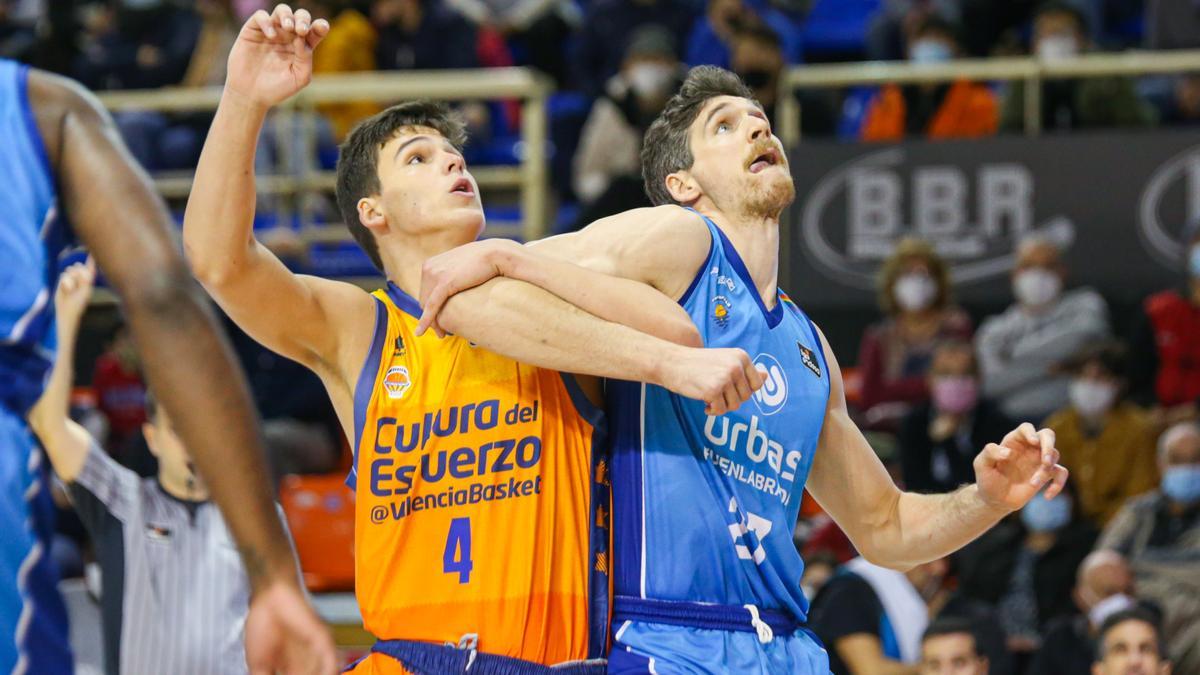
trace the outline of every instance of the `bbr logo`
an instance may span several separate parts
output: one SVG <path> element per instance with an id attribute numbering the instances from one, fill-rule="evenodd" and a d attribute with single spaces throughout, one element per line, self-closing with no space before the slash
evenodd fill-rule
<path id="1" fill-rule="evenodd" d="M 776 358 L 769 354 L 764 353 L 759 355 L 754 359 L 753 363 L 761 372 L 765 373 L 763 386 L 753 394 L 753 401 L 765 417 L 778 412 L 787 401 L 787 380 L 784 370 Z"/>

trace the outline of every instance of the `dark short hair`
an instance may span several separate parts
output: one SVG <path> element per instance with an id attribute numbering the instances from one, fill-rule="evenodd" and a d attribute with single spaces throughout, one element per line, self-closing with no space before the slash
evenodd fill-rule
<path id="1" fill-rule="evenodd" d="M 690 70 L 678 93 L 670 98 L 662 112 L 649 127 L 645 135 L 641 154 L 642 172 L 646 194 L 654 205 L 675 204 L 665 184 L 666 177 L 672 173 L 690 168 L 694 162 L 688 135 L 689 129 L 708 100 L 722 96 L 733 96 L 755 101 L 753 94 L 737 75 L 727 70 L 712 66 L 698 66 Z"/>
<path id="2" fill-rule="evenodd" d="M 406 128 L 425 127 L 436 130 L 460 151 L 467 141 L 465 125 L 445 104 L 426 100 L 418 100 L 398 104 L 360 122 L 350 133 L 340 147 L 336 170 L 336 196 L 339 209 L 350 233 L 379 270 L 383 272 L 383 265 L 374 236 L 360 221 L 357 206 L 359 199 L 379 193 L 382 189 L 377 170 L 378 155 L 381 148 Z"/>
<path id="3" fill-rule="evenodd" d="M 979 646 L 980 639 L 974 622 L 965 617 L 955 616 L 943 616 L 937 618 L 929 624 L 922 637 L 922 644 L 930 638 L 947 635 L 966 634 L 972 638 L 973 644 L 973 651 L 976 656 L 982 656 Z"/>
<path id="4" fill-rule="evenodd" d="M 912 34 L 915 39 L 930 33 L 934 33 L 946 36 L 958 44 L 962 42 L 960 29 L 958 25 L 943 16 L 936 14 L 930 14 L 919 22 L 916 26 Z"/>
<path id="5" fill-rule="evenodd" d="M 738 27 L 734 34 L 735 41 L 748 40 L 762 44 L 777 50 L 782 50 L 782 42 L 778 33 L 766 24 L 759 21 L 751 21 L 743 24 Z"/>
<path id="6" fill-rule="evenodd" d="M 1151 626 L 1155 634 L 1155 641 L 1159 658 L 1165 660 L 1168 656 L 1167 646 L 1161 625 L 1161 618 L 1159 614 L 1147 607 L 1140 605 L 1117 612 L 1111 615 L 1102 623 L 1097 640 L 1096 661 L 1099 662 L 1105 658 L 1105 640 L 1109 632 L 1118 626 L 1129 621 L 1139 621 Z"/>
<path id="7" fill-rule="evenodd" d="M 156 398 L 153 393 L 147 390 L 145 394 L 144 404 L 144 408 L 148 422 L 156 423 L 158 418 L 159 409 L 159 405 Z"/>
<path id="8" fill-rule="evenodd" d="M 1120 379 L 1128 379 L 1128 349 L 1123 341 L 1115 339 L 1108 339 L 1100 342 L 1090 344 L 1084 347 L 1063 362 L 1060 369 L 1064 374 L 1079 374 L 1088 363 L 1097 363 L 1109 374 Z"/>
<path id="9" fill-rule="evenodd" d="M 1086 36 L 1089 31 L 1089 25 L 1087 17 L 1076 6 L 1060 0 L 1050 0 L 1039 5 L 1034 14 L 1033 21 L 1035 23 L 1043 17 L 1052 14 L 1065 14 L 1070 16 L 1076 24 L 1078 31 Z"/>

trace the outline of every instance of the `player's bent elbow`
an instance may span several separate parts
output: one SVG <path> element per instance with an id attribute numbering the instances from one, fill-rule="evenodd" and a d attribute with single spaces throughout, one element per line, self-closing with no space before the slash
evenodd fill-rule
<path id="1" fill-rule="evenodd" d="M 681 321 L 669 328 L 670 334 L 665 338 L 670 341 L 682 346 L 692 348 L 703 348 L 704 344 L 703 340 L 696 326 L 690 321 Z"/>

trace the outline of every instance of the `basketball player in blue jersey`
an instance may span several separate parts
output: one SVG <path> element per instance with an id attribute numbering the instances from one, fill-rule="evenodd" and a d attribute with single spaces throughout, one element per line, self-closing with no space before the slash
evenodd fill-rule
<path id="1" fill-rule="evenodd" d="M 273 504 L 251 401 L 199 288 L 191 279 L 171 231 L 168 213 L 124 148 L 111 121 L 95 99 L 75 83 L 0 58 L 0 294 L 0 531 L 0 672 L 48 674 L 73 673 L 65 615 L 46 544 L 49 533 L 40 518 L 40 502 L 46 497 L 43 465 L 24 417 L 40 395 L 56 353 L 52 299 L 62 256 L 76 236 L 86 244 L 120 298 L 142 354 L 150 384 L 170 412 L 210 484 L 240 545 L 256 593 L 246 627 L 247 657 L 252 672 L 331 673 L 336 669 L 332 639 L 302 594 L 294 558 Z"/>
<path id="2" fill-rule="evenodd" d="M 1022 506 L 1048 483 L 1047 498 L 1061 491 L 1068 473 L 1058 464 L 1053 432 L 1022 425 L 975 458 L 976 482 L 948 495 L 901 493 L 847 413 L 840 369 L 822 334 L 777 286 L 779 217 L 795 196 L 787 159 L 760 106 L 736 75 L 714 67 L 696 67 L 647 133 L 642 158 L 647 192 L 658 206 L 604 219 L 579 232 L 523 247 L 503 242 L 479 242 L 428 261 L 422 284 L 423 326 L 438 329 L 439 313 L 468 311 L 455 305 L 455 292 L 498 274 L 533 282 L 573 303 L 589 293 L 562 261 L 651 284 L 687 309 L 708 347 L 742 347 L 768 380 L 751 399 L 727 414 L 707 415 L 703 406 L 648 384 L 609 382 L 609 414 L 615 428 L 612 468 L 615 599 L 610 673 L 828 673 L 828 655 L 804 625 L 809 605 L 799 586 L 804 567 L 791 538 L 805 486 L 846 532 L 865 559 L 902 570 L 955 551 Z"/>

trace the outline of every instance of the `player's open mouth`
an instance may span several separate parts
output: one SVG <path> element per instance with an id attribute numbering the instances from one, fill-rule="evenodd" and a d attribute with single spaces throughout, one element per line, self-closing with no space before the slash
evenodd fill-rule
<path id="1" fill-rule="evenodd" d="M 457 194 L 465 196 L 474 196 L 475 191 L 470 181 L 465 178 L 462 178 L 455 182 L 450 192 L 453 194 Z"/>
<path id="2" fill-rule="evenodd" d="M 749 166 L 750 173 L 756 174 L 771 166 L 779 164 L 780 158 L 777 150 L 771 149 L 755 157 Z"/>

